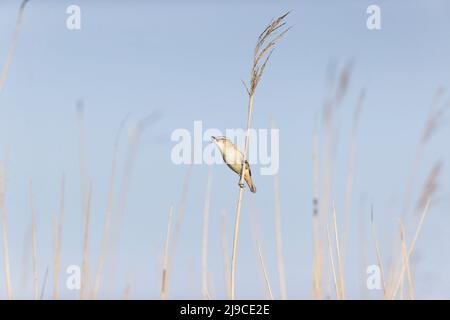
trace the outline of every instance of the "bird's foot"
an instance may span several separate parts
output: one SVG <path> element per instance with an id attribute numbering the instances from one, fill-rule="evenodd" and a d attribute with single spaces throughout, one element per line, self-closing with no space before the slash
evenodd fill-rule
<path id="1" fill-rule="evenodd" d="M 244 183 L 239 182 L 238 184 L 240 188 L 244 188 Z"/>

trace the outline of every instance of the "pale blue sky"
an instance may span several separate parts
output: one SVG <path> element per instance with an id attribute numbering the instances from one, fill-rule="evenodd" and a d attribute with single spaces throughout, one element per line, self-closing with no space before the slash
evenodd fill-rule
<path id="1" fill-rule="evenodd" d="M 276 49 L 255 97 L 254 127 L 266 129 L 274 118 L 280 129 L 280 180 L 283 235 L 289 298 L 309 298 L 311 289 L 311 186 L 312 176 L 311 147 L 312 133 L 326 93 L 326 72 L 330 63 L 344 64 L 353 60 L 354 67 L 348 94 L 338 113 L 339 132 L 332 199 L 342 215 L 352 116 L 360 89 L 364 87 L 367 93 L 358 133 L 358 146 L 346 272 L 349 298 L 361 298 L 361 252 L 365 252 L 369 264 L 376 264 L 369 222 L 370 203 L 374 205 L 379 238 L 386 268 L 391 258 L 391 244 L 398 236 L 398 214 L 402 208 L 406 181 L 410 173 L 417 142 L 429 112 L 433 95 L 440 86 L 450 87 L 449 3 L 442 1 L 276 1 L 238 3 L 214 1 L 174 2 L 170 4 L 160 1 L 31 1 L 27 6 L 8 80 L 0 96 L 0 159 L 6 160 L 7 175 L 6 179 L 10 250 L 14 291 L 18 297 L 32 297 L 31 245 L 26 235 L 30 227 L 28 180 L 33 179 L 38 219 L 39 271 L 41 281 L 47 267 L 52 271 L 52 217 L 58 212 L 60 179 L 64 171 L 67 181 L 67 209 L 63 235 L 62 266 L 81 263 L 82 234 L 79 147 L 76 102 L 81 97 L 85 103 L 86 150 L 87 170 L 93 184 L 91 257 L 96 264 L 108 189 L 112 150 L 117 130 L 125 114 L 132 113 L 120 144 L 119 180 L 123 172 L 129 127 L 156 110 L 160 119 L 143 134 L 135 162 L 122 228 L 113 293 L 104 297 L 121 297 L 124 287 L 130 283 L 133 298 L 159 298 L 160 266 L 168 210 L 171 204 L 178 205 L 188 166 L 175 166 L 170 159 L 170 133 L 179 127 L 193 130 L 194 120 L 202 120 L 205 128 L 221 129 L 243 127 L 246 119 L 246 95 L 240 79 L 247 79 L 255 39 L 272 17 L 293 9 L 287 21 L 292 28 Z M 450 269 L 450 218 L 449 127 L 442 126 L 427 148 L 415 189 L 416 195 L 433 164 L 440 158 L 444 163 L 437 199 L 424 225 L 415 256 L 416 297 L 449 298 L 450 277 L 446 271 Z M 256 194 L 245 193 L 238 262 L 238 298 L 264 298 L 264 286 L 251 234 L 249 198 L 260 215 L 264 250 L 275 294 L 279 298 L 274 240 L 273 177 L 255 175 Z M 192 170 L 186 214 L 179 240 L 170 289 L 170 298 L 201 298 L 200 258 L 203 203 L 208 167 L 198 165 Z M 214 166 L 211 204 L 209 265 L 213 297 L 225 298 L 221 237 L 220 211 L 227 211 L 229 247 L 237 193 L 237 177 L 224 166 Z M 20 1 L 5 0 L 0 3 L 0 62 L 5 61 Z M 82 9 L 82 30 L 72 32 L 66 28 L 66 7 L 77 3 Z M 376 3 L 381 7 L 382 31 L 369 31 L 366 27 L 366 7 Z M 0 298 L 6 297 L 2 264 L 0 270 Z M 62 289 L 62 297 L 73 298 L 78 294 Z M 367 248 L 361 248 L 361 233 L 367 238 Z M 22 274 L 27 274 L 27 286 L 21 287 Z M 369 297 L 380 297 L 380 292 L 371 292 Z M 51 293 L 51 278 L 46 295 Z"/>

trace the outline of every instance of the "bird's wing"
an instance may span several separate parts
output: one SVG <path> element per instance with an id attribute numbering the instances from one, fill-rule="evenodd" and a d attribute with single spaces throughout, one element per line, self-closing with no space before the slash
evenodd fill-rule
<path id="1" fill-rule="evenodd" d="M 252 176 L 250 166 L 248 161 L 246 159 L 245 162 L 246 166 L 248 169 L 250 178 Z"/>
<path id="2" fill-rule="evenodd" d="M 243 154 L 239 148 L 238 148 L 236 144 L 232 143 L 230 143 L 231 145 L 239 155 L 243 158 Z"/>

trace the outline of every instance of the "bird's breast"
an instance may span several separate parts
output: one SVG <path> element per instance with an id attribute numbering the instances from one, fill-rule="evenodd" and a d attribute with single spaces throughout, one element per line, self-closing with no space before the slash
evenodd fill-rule
<path id="1" fill-rule="evenodd" d="M 239 174 L 241 172 L 243 157 L 241 153 L 235 149 L 231 147 L 224 149 L 223 156 L 224 160 L 227 165 L 234 171 Z"/>

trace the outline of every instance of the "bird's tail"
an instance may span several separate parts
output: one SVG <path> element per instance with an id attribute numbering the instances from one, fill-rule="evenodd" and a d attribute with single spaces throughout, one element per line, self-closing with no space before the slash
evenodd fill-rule
<path id="1" fill-rule="evenodd" d="M 252 193 L 256 193 L 256 189 L 255 185 L 254 185 L 251 177 L 247 177 L 249 178 L 246 178 L 247 185 L 248 185 L 250 190 Z"/>

